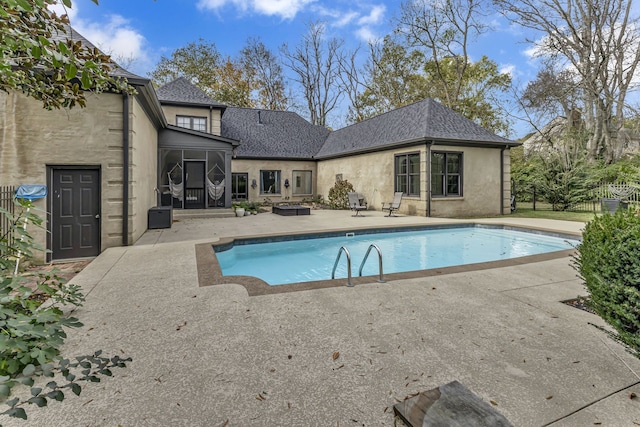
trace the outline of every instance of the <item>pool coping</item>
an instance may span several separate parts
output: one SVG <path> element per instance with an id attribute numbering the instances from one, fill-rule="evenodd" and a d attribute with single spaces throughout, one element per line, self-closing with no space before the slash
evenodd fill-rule
<path id="1" fill-rule="evenodd" d="M 422 225 L 400 225 L 388 227 L 354 227 L 291 233 L 277 233 L 223 238 L 215 242 L 195 244 L 198 281 L 200 287 L 228 284 L 238 284 L 245 288 L 249 296 L 258 296 L 346 286 L 347 278 L 332 279 L 271 286 L 261 279 L 253 276 L 235 275 L 227 276 L 223 275 L 213 247 L 224 247 L 261 241 L 273 241 L 294 240 L 312 236 L 321 236 L 328 237 L 353 232 L 369 232 L 369 234 L 393 231 L 479 227 L 529 232 L 573 239 L 581 237 L 580 233 L 563 232 L 539 227 L 526 227 L 500 223 L 465 222 Z M 385 283 L 392 281 L 436 276 L 520 265 L 568 257 L 576 253 L 574 248 L 558 251 L 509 259 L 414 271 L 384 274 Z M 365 284 L 378 283 L 378 275 L 371 276 L 352 276 L 352 284 L 356 286 Z"/>

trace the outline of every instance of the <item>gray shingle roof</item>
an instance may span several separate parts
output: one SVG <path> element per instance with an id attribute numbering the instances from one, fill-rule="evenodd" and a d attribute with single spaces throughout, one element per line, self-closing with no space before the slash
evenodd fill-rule
<path id="1" fill-rule="evenodd" d="M 222 116 L 221 133 L 223 137 L 238 140 L 240 144 L 237 149 L 237 157 L 254 158 L 278 158 L 301 159 L 312 159 L 321 147 L 329 134 L 329 130 L 323 127 L 313 125 L 294 112 L 228 107 Z"/>
<path id="2" fill-rule="evenodd" d="M 502 144 L 514 146 L 519 143 L 498 136 L 431 99 L 426 99 L 332 132 L 316 156 L 317 158 L 332 157 L 413 142 L 432 140 L 463 143 L 476 143 L 480 146 Z"/>
<path id="3" fill-rule="evenodd" d="M 184 77 L 180 77 L 175 80 L 161 87 L 156 90 L 158 98 L 162 103 L 174 103 L 188 105 L 212 106 L 218 108 L 225 108 L 226 106 L 213 100 L 205 93 Z"/>

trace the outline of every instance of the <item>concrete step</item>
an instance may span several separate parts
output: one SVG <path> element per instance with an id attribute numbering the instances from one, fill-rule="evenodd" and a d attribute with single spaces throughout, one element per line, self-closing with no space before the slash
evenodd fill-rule
<path id="1" fill-rule="evenodd" d="M 229 208 L 218 208 L 214 209 L 173 209 L 173 219 L 175 220 L 197 218 L 219 218 L 234 217 L 235 213 L 233 209 Z"/>

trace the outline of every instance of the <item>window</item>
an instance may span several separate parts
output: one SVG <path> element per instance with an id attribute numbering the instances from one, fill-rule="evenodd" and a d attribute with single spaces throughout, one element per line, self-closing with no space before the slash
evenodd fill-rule
<path id="1" fill-rule="evenodd" d="M 462 153 L 448 152 L 432 152 L 431 157 L 431 190 L 433 196 L 441 196 L 445 197 L 452 196 L 462 197 Z"/>
<path id="2" fill-rule="evenodd" d="M 406 154 L 400 154 L 395 156 L 395 192 L 402 192 L 408 196 L 420 196 L 420 153 L 408 153 Z"/>
<path id="3" fill-rule="evenodd" d="M 280 185 L 280 170 L 260 170 L 260 190 L 261 194 L 281 194 Z"/>
<path id="4" fill-rule="evenodd" d="M 246 200 L 248 197 L 248 173 L 232 173 L 232 200 Z"/>
<path id="5" fill-rule="evenodd" d="M 206 132 L 207 128 L 206 117 L 178 116 L 176 116 L 176 126 L 191 129 L 198 131 Z"/>
<path id="6" fill-rule="evenodd" d="M 312 171 L 293 171 L 293 184 L 292 195 L 312 195 Z"/>

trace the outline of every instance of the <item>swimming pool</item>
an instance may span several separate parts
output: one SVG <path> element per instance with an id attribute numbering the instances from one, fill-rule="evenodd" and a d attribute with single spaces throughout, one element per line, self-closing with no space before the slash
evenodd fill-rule
<path id="1" fill-rule="evenodd" d="M 271 286 L 331 279 L 335 260 L 341 247 L 345 247 L 351 255 L 352 275 L 356 277 L 369 246 L 375 244 L 381 249 L 384 273 L 387 274 L 495 261 L 565 250 L 574 248 L 578 241 L 575 236 L 550 235 L 519 230 L 473 224 L 465 224 L 458 226 L 419 228 L 400 230 L 379 229 L 306 236 L 282 236 L 263 239 L 238 239 L 222 245 L 213 245 L 223 276 L 250 276 L 257 277 Z M 363 276 L 378 275 L 378 253 L 372 250 L 362 271 Z M 346 278 L 348 274 L 346 258 L 343 253 L 335 271 L 335 278 Z"/>

